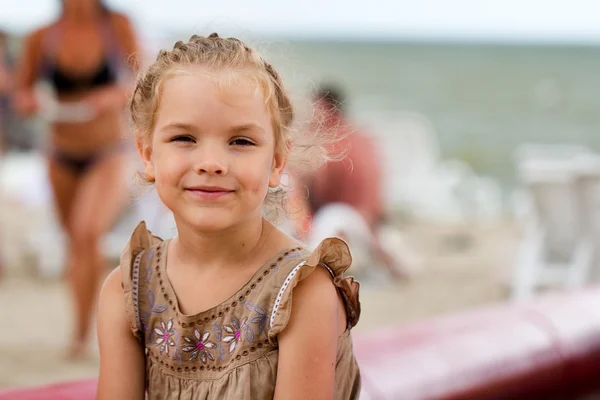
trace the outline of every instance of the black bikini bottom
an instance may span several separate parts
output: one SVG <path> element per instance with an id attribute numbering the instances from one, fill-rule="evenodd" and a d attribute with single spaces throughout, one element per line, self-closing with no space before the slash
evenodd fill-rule
<path id="1" fill-rule="evenodd" d="M 71 170 L 72 173 L 76 176 L 80 176 L 84 174 L 97 163 L 109 155 L 119 152 L 127 150 L 127 146 L 125 142 L 119 141 L 108 145 L 92 153 L 84 155 L 76 155 L 56 149 L 51 150 L 50 157 L 59 163 Z"/>

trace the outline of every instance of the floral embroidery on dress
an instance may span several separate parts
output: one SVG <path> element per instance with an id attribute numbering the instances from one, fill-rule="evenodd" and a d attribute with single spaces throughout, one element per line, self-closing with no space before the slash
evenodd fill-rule
<path id="1" fill-rule="evenodd" d="M 213 326 L 213 330 L 217 341 L 217 354 L 220 360 L 223 361 L 225 360 L 225 356 L 226 354 L 224 349 L 222 345 L 223 331 L 222 327 L 215 321 Z"/>
<path id="2" fill-rule="evenodd" d="M 226 360 L 228 354 L 232 355 L 244 340 L 249 343 L 254 343 L 255 336 L 264 332 L 267 322 L 267 312 L 262 306 L 246 300 L 244 304 L 246 311 L 250 311 L 250 315 L 242 318 L 241 320 L 233 315 L 230 324 L 222 325 L 215 321 L 212 328 L 202 333 L 201 329 L 195 328 L 191 336 L 184 335 L 174 327 L 173 318 L 167 322 L 161 321 L 160 325 L 151 330 L 148 342 L 159 346 L 160 354 L 165 354 L 176 361 L 183 362 L 183 353 L 188 353 L 187 361 L 201 360 L 205 365 L 209 361 L 215 361 L 217 357 L 222 361 Z M 148 301 L 153 311 L 143 313 L 143 323 L 147 328 L 153 313 L 161 313 L 167 310 L 167 306 L 154 304 L 154 294 L 149 290 Z"/>
<path id="3" fill-rule="evenodd" d="M 263 331 L 266 326 L 267 320 L 266 312 L 264 308 L 251 302 L 245 302 L 245 306 L 248 311 L 255 311 L 256 315 L 251 318 L 250 323 L 257 324 L 259 335 Z M 252 337 L 254 336 L 252 333 Z"/>
<path id="4" fill-rule="evenodd" d="M 143 330 L 148 333 L 148 342 L 154 342 L 154 331 L 150 330 L 149 323 L 150 317 L 152 313 L 162 313 L 167 310 L 167 306 L 161 304 L 155 305 L 155 296 L 153 292 L 149 288 L 147 296 L 147 300 L 150 306 L 151 311 L 142 311 L 140 315 L 141 323 L 142 321 Z"/>
<path id="5" fill-rule="evenodd" d="M 164 320 L 160 322 L 161 328 L 154 328 L 154 332 L 157 336 L 154 344 L 160 345 L 160 354 L 164 353 L 168 355 L 169 353 L 169 347 L 174 347 L 176 343 L 175 342 L 172 337 L 175 333 L 175 330 L 171 328 L 173 328 L 173 321 L 171 318 L 165 326 Z"/>
<path id="6" fill-rule="evenodd" d="M 160 327 L 156 327 L 152 330 L 150 342 L 160 346 L 160 354 L 164 353 L 169 356 L 169 347 L 173 347 L 172 358 L 180 362 L 184 361 L 180 350 L 189 354 L 188 362 L 199 359 L 204 363 L 215 361 L 214 350 L 221 361 L 225 361 L 226 351 L 222 344 L 228 345 L 228 351 L 231 356 L 239 345 L 245 340 L 249 343 L 253 343 L 255 338 L 255 328 L 259 335 L 266 327 L 267 319 L 266 310 L 260 305 L 248 301 L 243 304 L 248 311 L 255 311 L 250 317 L 245 317 L 240 320 L 234 316 L 229 325 L 220 325 L 215 321 L 213 325 L 213 330 L 216 341 L 210 341 L 211 335 L 211 330 L 201 333 L 199 329 L 194 329 L 193 336 L 180 335 L 174 327 L 172 319 L 167 322 L 161 321 Z M 152 308 L 154 313 L 162 313 L 168 308 L 160 305 Z M 144 314 L 145 320 L 143 324 L 147 325 L 152 312 L 148 312 Z M 153 305 L 154 296 L 149 290 L 149 304 Z"/>
<path id="7" fill-rule="evenodd" d="M 177 334 L 175 335 L 176 339 L 174 341 L 175 343 L 173 357 L 173 359 L 181 363 L 183 362 L 183 358 L 182 354 L 179 349 L 180 349 L 180 346 L 181 336 Z"/>
<path id="8" fill-rule="evenodd" d="M 199 331 L 195 328 L 193 337 L 185 336 L 183 338 L 188 344 L 184 346 L 182 350 L 185 352 L 190 352 L 189 361 L 193 361 L 195 359 L 199 356 L 200 360 L 205 363 L 209 360 L 214 361 L 213 355 L 211 354 L 210 350 L 214 349 L 218 346 L 216 344 L 208 341 L 210 337 L 210 330 L 201 335 Z"/>
<path id="9" fill-rule="evenodd" d="M 227 325 L 224 325 L 223 328 L 227 334 L 223 337 L 222 341 L 229 344 L 229 353 L 233 354 L 238 344 L 242 342 L 242 330 L 249 327 L 247 324 L 248 318 L 244 317 L 241 322 L 235 317 L 233 317 L 231 322 L 231 326 Z M 254 335 L 252 332 L 252 340 L 247 340 L 251 343 L 253 339 Z"/>

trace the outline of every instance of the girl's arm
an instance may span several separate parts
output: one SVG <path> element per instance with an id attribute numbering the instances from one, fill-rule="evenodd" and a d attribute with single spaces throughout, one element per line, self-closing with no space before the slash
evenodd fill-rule
<path id="1" fill-rule="evenodd" d="M 144 399 L 145 393 L 145 365 L 144 350 L 141 344 L 132 333 L 126 316 L 124 295 L 121 283 L 121 271 L 118 267 L 108 277 L 104 284 L 100 295 L 98 315 L 98 334 L 100 353 L 100 373 L 97 400 Z"/>
<path id="2" fill-rule="evenodd" d="M 306 399 L 317 400 L 334 399 L 335 373 L 338 337 L 345 331 L 345 309 L 329 274 L 324 268 L 318 268 L 298 284 L 292 295 L 292 309 L 290 319 L 286 327 L 278 336 L 279 356 L 275 396 L 275 400 L 295 400 Z"/>

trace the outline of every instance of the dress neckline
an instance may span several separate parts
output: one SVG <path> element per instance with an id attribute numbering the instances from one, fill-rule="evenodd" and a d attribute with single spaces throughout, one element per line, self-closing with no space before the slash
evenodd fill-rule
<path id="1" fill-rule="evenodd" d="M 245 298 L 244 293 L 258 282 L 262 281 L 261 277 L 268 275 L 269 271 L 275 268 L 284 258 L 290 252 L 303 249 L 302 247 L 298 246 L 287 247 L 280 250 L 272 256 L 237 290 L 229 297 L 220 303 L 207 309 L 194 314 L 185 314 L 181 311 L 177 294 L 168 276 L 167 269 L 167 264 L 169 245 L 172 239 L 167 239 L 160 244 L 158 254 L 163 256 L 156 257 L 157 269 L 163 277 L 158 281 L 162 291 L 167 294 L 170 308 L 174 311 L 179 319 L 196 319 L 207 314 L 213 314 L 220 308 L 231 303 L 235 303 L 237 299 L 242 302 Z"/>

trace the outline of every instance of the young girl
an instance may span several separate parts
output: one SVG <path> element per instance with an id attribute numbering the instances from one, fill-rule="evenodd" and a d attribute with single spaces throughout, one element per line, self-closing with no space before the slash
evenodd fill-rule
<path id="1" fill-rule="evenodd" d="M 352 262 L 346 243 L 333 237 L 324 241 L 311 253 L 263 218 L 264 205 L 279 196 L 282 172 L 292 149 L 293 108 L 276 71 L 262 56 L 238 40 L 213 34 L 208 37 L 193 36 L 188 43 L 177 42 L 172 51 L 160 51 L 156 61 L 138 81 L 130 106 L 138 150 L 143 162 L 145 179 L 154 183 L 160 199 L 173 213 L 179 235 L 165 241 L 152 235 L 141 222 L 123 253 L 120 266 L 108 277 L 101 294 L 98 325 L 101 361 L 98 399 L 143 399 L 146 390 L 150 399 L 358 399 L 360 388 L 359 370 L 353 355 L 350 331 L 359 318 L 358 283 L 342 275 Z"/>

